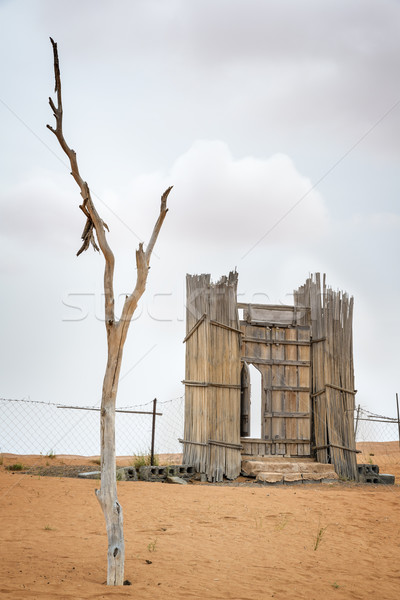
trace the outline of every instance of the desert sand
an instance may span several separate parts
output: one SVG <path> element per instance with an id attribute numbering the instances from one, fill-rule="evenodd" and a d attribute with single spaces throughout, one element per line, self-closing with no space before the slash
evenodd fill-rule
<path id="1" fill-rule="evenodd" d="M 393 442 L 384 448 L 379 444 L 364 445 L 358 461 L 379 463 L 381 472 L 394 473 L 398 479 L 395 486 L 351 484 L 346 483 L 281 486 L 233 487 L 198 484 L 184 486 L 141 482 L 118 482 L 118 495 L 124 511 L 126 554 L 125 576 L 133 585 L 114 588 L 105 586 L 107 541 L 103 517 L 94 493 L 98 481 L 12 473 L 4 468 L 17 461 L 25 464 L 91 464 L 96 470 L 95 458 L 69 457 L 34 457 L 3 455 L 3 464 L 0 468 L 1 543 L 0 598 L 27 599 L 100 599 L 104 598 L 167 599 L 219 599 L 254 600 L 273 598 L 282 600 L 307 599 L 397 599 L 400 595 L 400 458 L 399 445 Z"/>

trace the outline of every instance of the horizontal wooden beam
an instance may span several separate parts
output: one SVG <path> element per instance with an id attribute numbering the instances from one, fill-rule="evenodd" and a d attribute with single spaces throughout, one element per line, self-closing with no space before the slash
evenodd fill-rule
<path id="1" fill-rule="evenodd" d="M 287 438 L 269 440 L 265 439 L 242 438 L 242 436 L 241 441 L 242 444 L 248 443 L 269 444 L 267 445 L 274 444 L 310 444 L 312 440 L 308 439 L 285 439 Z"/>
<path id="2" fill-rule="evenodd" d="M 283 345 L 306 346 L 310 346 L 310 341 L 302 340 L 280 340 L 264 339 L 249 337 L 243 337 L 241 342 L 257 343 L 269 345 Z"/>
<path id="3" fill-rule="evenodd" d="M 355 453 L 362 453 L 362 451 L 360 450 L 350 448 L 335 444 L 325 444 L 327 445 L 319 446 L 314 446 L 313 449 L 314 450 L 318 451 L 319 450 L 327 449 L 331 447 Z"/>
<path id="4" fill-rule="evenodd" d="M 264 418 L 310 418 L 311 414 L 308 412 L 302 412 L 304 413 L 296 412 L 265 412 L 264 414 Z"/>
<path id="5" fill-rule="evenodd" d="M 211 439 L 207 442 L 211 445 L 214 445 L 228 448 L 240 450 L 243 448 L 241 444 L 236 444 L 222 441 L 212 440 Z"/>
<path id="6" fill-rule="evenodd" d="M 249 308 L 270 310 L 285 311 L 293 311 L 299 308 L 292 305 L 270 305 L 258 304 L 246 303 L 238 302 L 236 306 L 240 309 L 244 309 Z M 301 309 L 310 310 L 308 307 L 301 307 Z"/>
<path id="7" fill-rule="evenodd" d="M 242 357 L 240 361 L 253 364 L 259 364 L 275 366 L 303 366 L 307 367 L 311 366 L 311 361 L 295 361 L 283 360 L 265 359 L 253 357 Z"/>
<path id="8" fill-rule="evenodd" d="M 220 383 L 204 382 L 194 381 L 182 380 L 182 383 L 187 386 L 198 387 L 215 387 L 220 388 L 237 389 L 241 389 L 241 385 Z"/>
<path id="9" fill-rule="evenodd" d="M 297 326 L 292 323 L 279 323 L 268 321 L 258 321 L 252 320 L 248 322 L 246 321 L 241 321 L 240 324 L 245 324 L 249 326 L 253 326 L 269 328 L 287 329 L 288 328 L 297 328 Z"/>
<path id="10" fill-rule="evenodd" d="M 305 325 L 299 325 L 291 323 L 287 323 L 285 324 L 273 322 L 261 321 L 253 321 L 253 320 L 249 322 L 244 320 L 240 320 L 240 327 L 249 327 L 253 326 L 266 328 L 273 329 L 271 328 L 280 329 L 290 328 L 303 331 L 309 331 L 311 326 Z"/>
<path id="11" fill-rule="evenodd" d="M 295 391 L 302 392 L 310 392 L 310 389 L 307 387 L 302 387 L 276 386 L 272 386 L 270 387 L 265 387 L 264 390 L 267 391 L 289 391 L 297 392 Z"/>
<path id="12" fill-rule="evenodd" d="M 208 443 L 194 441 L 186 440 L 179 438 L 178 441 L 183 444 L 188 444 L 201 446 L 205 447 L 209 447 L 209 445 L 214 445 L 222 447 L 224 447 L 232 449 L 240 450 L 243 448 L 241 444 L 236 444 L 222 441 L 212 440 L 208 440 Z"/>
<path id="13" fill-rule="evenodd" d="M 191 441 L 178 438 L 178 442 L 182 444 L 187 444 L 203 446 L 207 447 L 208 445 L 207 443 L 201 442 Z"/>

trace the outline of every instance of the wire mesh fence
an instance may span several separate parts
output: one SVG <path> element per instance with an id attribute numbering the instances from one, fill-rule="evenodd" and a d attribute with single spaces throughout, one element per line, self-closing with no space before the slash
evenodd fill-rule
<path id="1" fill-rule="evenodd" d="M 378 464 L 381 473 L 385 472 L 392 471 L 398 476 L 400 475 L 400 432 L 398 419 L 387 417 L 373 413 L 359 406 L 355 416 L 355 432 L 357 447 L 361 452 L 358 456 L 358 462 L 363 463 Z"/>
<path id="2" fill-rule="evenodd" d="M 18 454 L 69 454 L 87 456 L 96 456 L 100 454 L 100 416 L 98 407 L 68 407 L 64 405 L 27 400 L 0 399 L 1 418 L 0 423 L 0 452 Z M 153 401 L 139 406 L 121 407 L 124 412 L 116 412 L 116 454 L 120 456 L 131 455 L 149 454 L 152 436 L 152 419 Z M 156 417 L 155 438 L 155 453 L 179 453 L 183 450 L 178 440 L 183 434 L 184 396 L 166 401 L 157 403 L 157 412 L 162 414 Z M 141 414 L 125 411 L 143 411 L 149 414 Z"/>
<path id="3" fill-rule="evenodd" d="M 100 452 L 100 417 L 98 407 L 68 407 L 64 405 L 27 400 L 0 399 L 0 452 L 16 454 L 59 454 L 90 456 L 98 456 Z M 355 428 L 357 447 L 362 452 L 358 456 L 358 462 L 379 464 L 381 471 L 395 467 L 400 476 L 399 424 L 397 420 L 372 413 L 360 407 L 355 415 Z M 116 455 L 121 456 L 130 456 L 150 453 L 152 434 L 152 420 L 153 400 L 145 404 L 127 407 L 119 407 L 125 412 L 116 412 Z M 178 439 L 183 438 L 184 424 L 184 396 L 157 403 L 157 412 L 163 414 L 156 417 L 155 438 L 155 454 L 173 454 L 182 452 L 182 447 Z M 140 414 L 124 411 L 142 411 L 148 414 Z"/>

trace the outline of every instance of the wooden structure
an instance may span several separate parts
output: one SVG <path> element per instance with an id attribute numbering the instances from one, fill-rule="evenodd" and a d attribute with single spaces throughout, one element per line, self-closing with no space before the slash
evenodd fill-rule
<path id="1" fill-rule="evenodd" d="M 322 290 L 319 275 L 307 280 L 306 284 L 295 291 L 295 306 L 243 304 L 236 301 L 237 273 L 231 273 L 215 284 L 211 284 L 210 275 L 187 276 L 187 310 L 185 407 L 184 462 L 192 464 L 211 481 L 237 478 L 241 469 L 241 455 L 256 456 L 316 457 L 319 463 L 332 463 L 340 476 L 356 479 L 355 441 L 353 428 L 354 384 L 352 349 L 352 315 L 353 301 L 347 295 L 327 288 L 324 280 Z M 250 438 L 251 389 L 250 382 L 250 364 L 261 373 L 261 424 L 259 436 Z M 244 312 L 239 322 L 238 309 Z"/>
<path id="2" fill-rule="evenodd" d="M 355 398 L 352 330 L 353 300 L 346 293 L 336 292 L 327 287 L 324 275 L 322 285 L 320 275 L 316 274 L 295 292 L 295 303 L 297 308 L 310 307 L 311 330 L 313 342 L 312 351 L 312 377 L 311 394 L 313 405 L 313 429 L 316 457 L 319 462 L 333 464 L 338 475 L 350 479 L 357 479 L 356 450 L 354 431 L 354 420 Z"/>
<path id="3" fill-rule="evenodd" d="M 224 476 L 234 480 L 241 472 L 240 419 L 240 334 L 236 304 L 237 286 L 237 273 L 235 272 L 212 285 L 209 275 L 187 276 L 187 333 L 185 339 L 186 347 L 185 400 L 184 457 L 184 463 L 194 465 L 199 472 L 205 473 L 210 481 L 221 481 Z"/>

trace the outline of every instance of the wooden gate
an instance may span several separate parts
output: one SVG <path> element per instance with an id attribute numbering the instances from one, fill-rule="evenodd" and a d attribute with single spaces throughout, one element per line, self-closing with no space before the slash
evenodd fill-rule
<path id="1" fill-rule="evenodd" d="M 259 438 L 242 437 L 243 454 L 262 455 L 311 456 L 311 400 L 310 396 L 311 376 L 311 352 L 310 325 L 298 325 L 298 320 L 307 321 L 307 308 L 299 313 L 294 306 L 273 306 L 238 304 L 239 308 L 244 309 L 243 319 L 240 323 L 242 334 L 241 360 L 244 366 L 242 373 L 242 384 L 248 380 L 247 365 L 252 364 L 259 370 L 262 376 L 261 425 L 261 434 Z M 241 413 L 242 423 L 241 432 L 248 435 L 249 431 L 244 422 L 250 411 L 250 394 L 242 386 L 242 400 Z"/>

